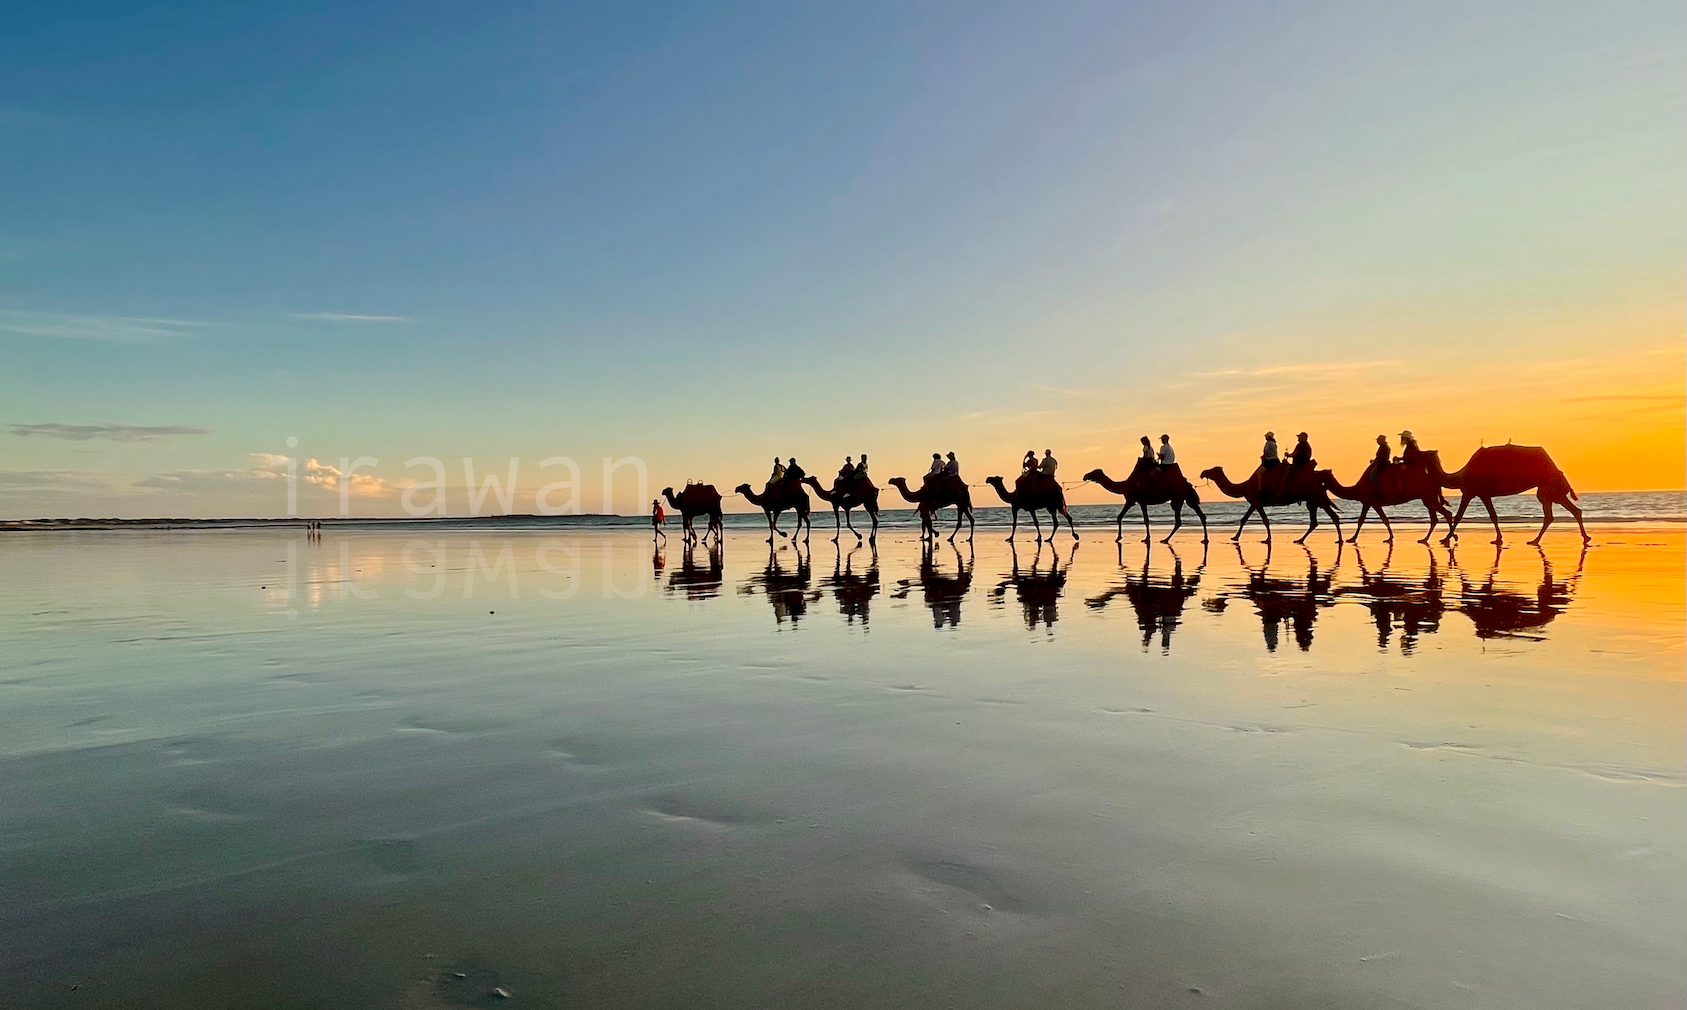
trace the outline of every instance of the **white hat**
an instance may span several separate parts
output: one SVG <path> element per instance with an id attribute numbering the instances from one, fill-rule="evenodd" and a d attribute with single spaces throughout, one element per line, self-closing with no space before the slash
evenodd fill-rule
<path id="1" fill-rule="evenodd" d="M 1406 439 L 1412 439 L 1415 437 L 1410 430 L 1404 430 L 1399 433 L 1401 438 Z"/>

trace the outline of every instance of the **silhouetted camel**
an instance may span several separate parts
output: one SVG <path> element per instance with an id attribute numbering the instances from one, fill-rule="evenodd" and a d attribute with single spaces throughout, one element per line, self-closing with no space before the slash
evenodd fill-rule
<path id="1" fill-rule="evenodd" d="M 1324 487 L 1329 471 L 1315 470 L 1312 466 L 1296 467 L 1286 463 L 1272 468 L 1259 467 L 1244 483 L 1236 484 L 1227 478 L 1222 467 L 1214 467 L 1202 472 L 1201 478 L 1212 480 L 1224 494 L 1245 499 L 1249 505 L 1231 541 L 1239 541 L 1243 530 L 1253 514 L 1258 512 L 1266 528 L 1265 542 L 1269 543 L 1272 536 L 1267 508 L 1305 503 L 1309 517 L 1309 528 L 1295 543 L 1303 543 L 1318 526 L 1318 510 L 1323 510 L 1335 525 L 1338 541 L 1341 537 L 1340 521 Z"/>
<path id="2" fill-rule="evenodd" d="M 1035 630 L 1040 623 L 1052 633 L 1052 626 L 1058 619 L 1058 601 L 1067 581 L 1067 571 L 1062 569 L 1057 547 L 1053 545 L 1051 536 L 1049 545 L 1052 555 L 1050 569 L 1040 569 L 1042 544 L 1038 543 L 1037 552 L 1028 571 L 1021 570 L 1016 547 L 1012 549 L 1012 568 L 1004 580 L 995 587 L 992 594 L 998 601 L 1002 600 L 1010 586 L 1015 590 L 1028 630 Z M 1074 543 L 1070 554 L 1075 555 L 1076 547 Z M 1067 563 L 1069 568 L 1071 560 L 1070 556 Z"/>
<path id="3" fill-rule="evenodd" d="M 666 590 L 671 593 L 682 592 L 689 600 L 706 600 L 718 596 L 724 577 L 724 559 L 719 539 L 707 547 L 707 566 L 698 564 L 695 555 L 696 541 L 685 541 L 680 567 L 669 572 Z"/>
<path id="4" fill-rule="evenodd" d="M 680 513 L 684 530 L 684 539 L 690 541 L 698 539 L 692 522 L 696 516 L 708 516 L 708 525 L 704 536 L 714 535 L 718 540 L 723 531 L 722 497 L 712 484 L 689 484 L 676 497 L 672 487 L 664 488 L 662 492 L 672 508 Z"/>
<path id="5" fill-rule="evenodd" d="M 1387 530 L 1386 542 L 1393 542 L 1392 526 L 1383 507 L 1419 501 L 1430 515 L 1430 528 L 1419 542 L 1426 543 L 1432 536 L 1438 520 L 1445 518 L 1450 525 L 1453 519 L 1441 495 L 1441 486 L 1437 476 L 1425 465 L 1395 463 L 1385 466 L 1374 482 L 1369 476 L 1362 477 L 1354 486 L 1343 486 L 1329 470 L 1325 488 L 1338 497 L 1361 503 L 1361 511 L 1349 543 L 1356 542 L 1369 512 L 1374 510 Z"/>
<path id="6" fill-rule="evenodd" d="M 1429 453 L 1429 466 L 1442 487 L 1461 490 L 1461 505 L 1450 523 L 1450 530 L 1442 542 L 1446 544 L 1457 536 L 1456 529 L 1473 497 L 1483 503 L 1493 524 L 1496 544 L 1503 543 L 1503 538 L 1492 499 L 1521 493 L 1533 489 L 1543 508 L 1543 525 L 1530 544 L 1537 545 L 1554 520 L 1553 505 L 1560 504 L 1575 516 L 1584 542 L 1589 542 L 1581 509 L 1575 503 L 1577 496 L 1566 477 L 1542 447 L 1508 445 L 1478 448 L 1461 470 L 1448 474 L 1442 469 L 1438 453 Z"/>
<path id="7" fill-rule="evenodd" d="M 952 576 L 940 570 L 935 563 L 935 540 L 922 542 L 922 553 L 917 580 L 899 580 L 900 590 L 891 598 L 900 600 L 906 599 L 915 584 L 922 589 L 923 597 L 932 614 L 934 628 L 957 627 L 961 618 L 961 604 L 971 587 L 973 562 L 971 557 L 963 558 L 958 548 L 951 544 L 956 563 L 956 572 Z"/>
<path id="8" fill-rule="evenodd" d="M 852 565 L 854 549 L 846 554 L 840 550 L 835 559 L 833 575 L 824 582 L 830 588 L 847 623 L 853 626 L 858 617 L 864 630 L 868 624 L 870 603 L 880 590 L 880 572 L 876 548 L 872 548 L 869 566 L 865 573 L 856 573 Z"/>
<path id="9" fill-rule="evenodd" d="M 1097 483 L 1105 489 L 1125 498 L 1124 505 L 1116 518 L 1118 533 L 1116 540 L 1122 540 L 1122 521 L 1133 506 L 1140 507 L 1145 533 L 1143 543 L 1151 540 L 1151 528 L 1147 508 L 1151 505 L 1171 504 L 1174 509 L 1174 525 L 1170 533 L 1160 542 L 1168 543 L 1182 525 L 1182 508 L 1187 504 L 1201 520 L 1203 534 L 1202 543 L 1208 543 L 1207 523 L 1194 487 L 1188 482 L 1177 465 L 1164 468 L 1158 466 L 1139 468 L 1122 482 L 1112 480 L 1099 468 L 1085 474 L 1083 480 Z"/>
<path id="10" fill-rule="evenodd" d="M 922 525 L 922 539 L 928 536 L 935 538 L 938 534 L 934 519 L 938 510 L 951 505 L 957 507 L 957 522 L 949 538 L 952 542 L 959 531 L 963 519 L 967 523 L 970 541 L 974 532 L 974 520 L 970 489 L 960 477 L 951 476 L 940 479 L 929 491 L 923 487 L 918 492 L 910 491 L 906 479 L 899 477 L 891 478 L 887 483 L 898 488 L 904 499 L 919 506 L 918 510 Z"/>
<path id="11" fill-rule="evenodd" d="M 834 513 L 835 534 L 832 539 L 835 543 L 842 533 L 837 520 L 841 508 L 843 515 L 843 523 L 859 540 L 863 539 L 850 522 L 850 511 L 856 507 L 863 507 L 870 517 L 872 524 L 870 539 L 876 540 L 876 533 L 879 525 L 878 512 L 879 489 L 865 476 L 847 481 L 844 486 L 836 491 L 824 488 L 814 476 L 805 476 L 802 481 L 812 488 L 817 497 L 831 505 Z"/>
<path id="12" fill-rule="evenodd" d="M 1546 636 L 1541 630 L 1567 608 L 1572 599 L 1586 560 L 1585 547 L 1578 560 L 1575 574 L 1565 581 L 1555 581 L 1552 564 L 1543 549 L 1539 552 L 1542 568 L 1539 585 L 1532 596 L 1506 589 L 1497 584 L 1501 554 L 1497 549 L 1484 583 L 1472 586 L 1460 568 L 1461 592 L 1457 609 L 1472 621 L 1476 636 L 1481 639 L 1510 638 L 1541 640 Z"/>
<path id="13" fill-rule="evenodd" d="M 1036 529 L 1036 542 L 1043 542 L 1040 526 L 1039 509 L 1050 512 L 1053 527 L 1050 536 L 1051 541 L 1058 532 L 1061 516 L 1066 516 L 1068 528 L 1074 540 L 1078 539 L 1065 503 L 1063 488 L 1053 478 L 1040 475 L 1021 475 L 1013 492 L 1007 492 L 1003 477 L 990 476 L 985 480 L 1011 508 L 1012 522 L 1007 540 L 1012 541 L 1016 533 L 1018 512 L 1025 509 L 1031 513 Z"/>
<path id="14" fill-rule="evenodd" d="M 1202 561 L 1191 576 L 1185 577 L 1181 557 L 1173 550 L 1168 550 L 1174 561 L 1173 571 L 1169 579 L 1151 572 L 1151 552 L 1145 552 L 1140 578 L 1133 579 L 1125 568 L 1121 543 L 1119 564 L 1125 583 L 1086 600 L 1088 608 L 1100 610 L 1122 594 L 1130 603 L 1142 634 L 1142 647 L 1145 652 L 1158 631 L 1163 654 L 1168 654 L 1171 635 L 1178 625 L 1189 600 L 1197 594 L 1206 563 L 1206 551 L 1204 547 Z"/>
<path id="15" fill-rule="evenodd" d="M 806 529 L 811 530 L 809 499 L 800 482 L 773 482 L 769 481 L 763 494 L 756 494 L 749 484 L 741 484 L 734 489 L 753 504 L 762 508 L 767 519 L 770 532 L 768 542 L 773 544 L 773 533 L 784 538 L 787 534 L 778 528 L 777 519 L 784 510 L 795 510 L 797 515 L 797 525 L 790 535 L 793 539 L 801 533 L 806 540 Z"/>

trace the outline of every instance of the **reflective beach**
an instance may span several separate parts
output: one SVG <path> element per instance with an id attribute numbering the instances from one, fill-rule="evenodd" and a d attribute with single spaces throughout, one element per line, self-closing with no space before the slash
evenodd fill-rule
<path id="1" fill-rule="evenodd" d="M 1043 546 L 981 527 L 973 543 L 921 545 L 910 529 L 888 529 L 874 545 L 832 544 L 825 515 L 806 549 L 733 529 L 721 550 L 659 548 L 640 531 L 332 530 L 318 541 L 291 530 L 32 532 L 0 540 L 0 1006 L 553 1007 L 1678 1007 L 1687 996 L 1687 781 L 1682 527 L 1643 523 L 1597 526 L 1591 550 L 1562 525 L 1536 550 L 1520 527 L 1497 552 L 1474 525 L 1457 551 L 1375 536 L 1341 548 L 1322 530 L 1303 546 L 1181 534 L 1170 548 L 1092 528 Z"/>

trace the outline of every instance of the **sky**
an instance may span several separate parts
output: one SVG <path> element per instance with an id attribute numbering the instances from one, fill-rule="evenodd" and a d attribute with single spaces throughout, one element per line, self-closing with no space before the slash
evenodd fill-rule
<path id="1" fill-rule="evenodd" d="M 0 38 L 0 517 L 283 515 L 289 464 L 306 513 L 401 514 L 405 485 L 437 478 L 421 456 L 442 461 L 449 513 L 466 510 L 464 468 L 517 476 L 512 511 L 534 512 L 534 491 L 579 467 L 579 487 L 552 493 L 589 511 L 645 509 L 631 464 L 603 497 L 603 460 L 642 460 L 648 493 L 695 478 L 724 487 L 763 480 L 775 453 L 823 474 L 865 450 L 878 478 L 921 472 L 932 451 L 956 451 L 970 480 L 1014 471 L 1024 450 L 1054 448 L 1064 477 L 1128 470 L 1140 435 L 1171 434 L 1184 467 L 1248 469 L 1265 430 L 1310 432 L 1320 462 L 1352 481 L 1382 434 L 1409 428 L 1454 465 L 1483 443 L 1544 444 L 1580 490 L 1681 488 L 1687 481 L 1687 8 L 1678 3 L 924 3 L 335 3 L 9 4 Z M 1073 501 L 1114 500 L 1088 486 Z"/>

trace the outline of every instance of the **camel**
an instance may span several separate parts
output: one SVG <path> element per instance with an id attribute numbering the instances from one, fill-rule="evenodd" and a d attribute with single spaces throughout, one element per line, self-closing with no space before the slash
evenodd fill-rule
<path id="1" fill-rule="evenodd" d="M 672 487 L 665 488 L 662 493 L 674 510 L 680 513 L 684 530 L 684 541 L 695 542 L 698 538 L 693 525 L 694 517 L 706 515 L 708 519 L 708 526 L 704 537 L 714 536 L 718 542 L 723 530 L 722 497 L 712 484 L 688 484 L 677 498 Z"/>
<path id="2" fill-rule="evenodd" d="M 1428 569 L 1421 579 L 1391 575 L 1389 571 L 1395 549 L 1390 543 L 1379 570 L 1373 571 L 1366 566 L 1363 553 L 1357 546 L 1354 553 L 1360 573 L 1360 583 L 1333 590 L 1337 599 L 1356 598 L 1368 608 L 1377 631 L 1377 649 L 1386 652 L 1396 627 L 1400 632 L 1398 647 L 1402 655 L 1414 655 L 1420 635 L 1437 632 L 1447 608 L 1444 591 L 1445 581 L 1432 550 L 1427 553 Z"/>
<path id="3" fill-rule="evenodd" d="M 1124 496 L 1124 505 L 1116 519 L 1118 533 L 1116 540 L 1122 541 L 1122 521 L 1134 505 L 1140 507 L 1145 530 L 1144 543 L 1148 543 L 1152 536 L 1147 508 L 1151 505 L 1171 504 L 1174 510 L 1174 527 L 1161 543 L 1169 543 L 1182 524 L 1182 508 L 1187 504 L 1200 519 L 1203 529 L 1202 543 L 1208 543 L 1207 522 L 1195 490 L 1175 464 L 1165 468 L 1156 466 L 1140 468 L 1122 482 L 1112 480 L 1099 468 L 1086 473 L 1083 478 L 1087 482 L 1094 482 L 1110 492 Z"/>
<path id="4" fill-rule="evenodd" d="M 1263 542 L 1270 543 L 1272 535 L 1267 508 L 1305 503 L 1310 521 L 1307 531 L 1294 543 L 1303 543 L 1318 526 L 1318 510 L 1323 510 L 1335 525 L 1338 542 L 1341 538 L 1340 520 L 1325 489 L 1329 470 L 1315 470 L 1311 465 L 1300 467 L 1285 464 L 1272 468 L 1259 467 L 1244 483 L 1236 484 L 1227 478 L 1222 467 L 1213 467 L 1201 473 L 1201 477 L 1213 481 L 1226 496 L 1244 498 L 1250 505 L 1231 541 L 1239 541 L 1243 530 L 1253 514 L 1258 512 L 1266 528 L 1266 536 Z"/>
<path id="5" fill-rule="evenodd" d="M 1328 470 L 1324 488 L 1340 498 L 1361 503 L 1361 511 L 1349 543 L 1356 543 L 1368 513 L 1374 510 L 1388 531 L 1384 543 L 1393 543 L 1393 531 L 1384 507 L 1418 500 L 1431 516 L 1429 529 L 1419 543 L 1427 543 L 1432 537 L 1438 521 L 1444 518 L 1451 524 L 1452 517 L 1441 494 L 1441 487 L 1436 475 L 1426 466 L 1414 464 L 1389 464 L 1374 481 L 1367 475 L 1351 486 L 1343 486 Z"/>
<path id="6" fill-rule="evenodd" d="M 794 539 L 799 533 L 808 538 L 805 530 L 812 530 L 809 520 L 810 501 L 799 482 L 775 482 L 769 481 L 762 494 L 757 494 L 748 483 L 738 485 L 734 490 L 753 504 L 762 508 L 771 532 L 767 542 L 773 543 L 773 533 L 784 538 L 787 534 L 778 528 L 778 517 L 785 510 L 795 510 L 797 517 L 797 525 L 790 535 Z"/>
<path id="7" fill-rule="evenodd" d="M 1539 585 L 1531 596 L 1498 583 L 1501 549 L 1498 545 L 1484 583 L 1474 585 L 1466 576 L 1462 566 L 1458 571 L 1461 587 L 1457 609 L 1473 622 L 1477 637 L 1484 640 L 1498 638 L 1541 640 L 1546 637 L 1545 626 L 1566 610 L 1573 599 L 1585 565 L 1586 545 L 1577 561 L 1575 572 L 1565 580 L 1555 579 L 1551 561 L 1540 546 L 1536 545 L 1542 568 Z"/>
<path id="8" fill-rule="evenodd" d="M 1449 533 L 1440 541 L 1445 545 L 1457 537 L 1457 527 L 1472 499 L 1481 500 L 1489 515 L 1495 531 L 1494 544 L 1503 544 L 1503 537 L 1492 499 L 1521 493 L 1533 489 L 1543 508 L 1543 526 L 1529 544 L 1537 546 L 1554 519 L 1553 504 L 1559 504 L 1575 516 L 1584 543 L 1590 542 L 1581 510 L 1575 503 L 1578 497 L 1564 474 L 1542 447 L 1508 445 L 1478 448 L 1462 469 L 1449 474 L 1442 469 L 1438 453 L 1428 453 L 1430 470 L 1441 487 L 1461 490 L 1460 508 L 1449 522 Z"/>
<path id="9" fill-rule="evenodd" d="M 1035 475 L 1022 475 L 1016 482 L 1015 490 L 1011 493 L 1006 490 L 1004 479 L 999 476 L 988 477 L 987 482 L 1012 509 L 1012 523 L 1007 541 L 1012 541 L 1016 534 L 1018 513 L 1022 510 L 1030 511 L 1036 528 L 1036 539 L 1039 544 L 1043 542 L 1040 526 L 1039 510 L 1048 510 L 1054 527 L 1049 538 L 1051 543 L 1058 531 L 1061 516 L 1066 516 L 1068 528 L 1074 540 L 1079 539 L 1065 504 L 1063 488 L 1052 478 Z"/>
<path id="10" fill-rule="evenodd" d="M 937 511 L 952 505 L 957 507 L 957 522 L 948 540 L 954 541 L 963 520 L 968 524 L 969 540 L 974 536 L 974 519 L 969 487 L 959 477 L 951 476 L 938 481 L 934 487 L 929 489 L 922 487 L 919 492 L 910 491 L 906 479 L 899 477 L 891 478 L 888 483 L 898 488 L 904 499 L 919 506 L 918 510 L 922 525 L 922 539 L 939 535 L 933 519 Z"/>
<path id="11" fill-rule="evenodd" d="M 805 476 L 801 482 L 810 486 L 818 498 L 833 506 L 835 534 L 832 540 L 837 543 L 842 532 L 838 524 L 839 511 L 842 510 L 843 522 L 857 538 L 858 542 L 863 538 L 850 522 L 850 511 L 856 507 L 863 507 L 873 523 L 868 539 L 876 542 L 876 535 L 879 524 L 878 515 L 879 489 L 865 476 L 848 481 L 842 489 L 834 490 L 824 488 L 814 476 Z"/>
<path id="12" fill-rule="evenodd" d="M 871 558 L 865 573 L 857 573 L 853 567 L 853 552 L 859 549 L 857 545 L 847 555 L 839 548 L 834 560 L 834 573 L 823 583 L 832 590 L 840 611 L 852 627 L 859 618 L 863 631 L 867 629 L 870 613 L 870 602 L 880 591 L 881 580 L 876 546 L 871 548 Z"/>
<path id="13" fill-rule="evenodd" d="M 786 570 L 774 548 L 770 543 L 768 559 L 761 573 L 750 576 L 739 590 L 739 595 L 753 595 L 758 589 L 766 595 L 773 610 L 777 624 L 784 625 L 788 619 L 794 629 L 806 614 L 808 605 L 820 599 L 821 593 L 811 588 L 812 572 L 810 558 L 798 544 L 793 546 L 796 564 L 794 571 Z"/>
<path id="14" fill-rule="evenodd" d="M 688 600 L 705 600 L 717 597 L 724 580 L 724 557 L 721 543 L 719 539 L 707 546 L 707 565 L 700 564 L 695 556 L 696 541 L 685 541 L 680 567 L 668 573 L 667 592 L 672 593 L 683 593 Z"/>
<path id="15" fill-rule="evenodd" d="M 1305 547 L 1308 570 L 1304 581 L 1270 576 L 1271 552 L 1268 547 L 1263 563 L 1257 568 L 1247 564 L 1238 545 L 1238 564 L 1248 572 L 1246 582 L 1234 586 L 1216 601 L 1220 605 L 1210 608 L 1222 612 L 1225 597 L 1238 597 L 1250 601 L 1261 621 L 1262 633 L 1267 651 L 1275 653 L 1280 643 L 1280 633 L 1285 625 L 1289 628 L 1300 651 L 1310 651 L 1314 635 L 1314 627 L 1321 611 L 1335 605 L 1333 590 L 1335 567 L 1320 573 L 1317 558 Z"/>

